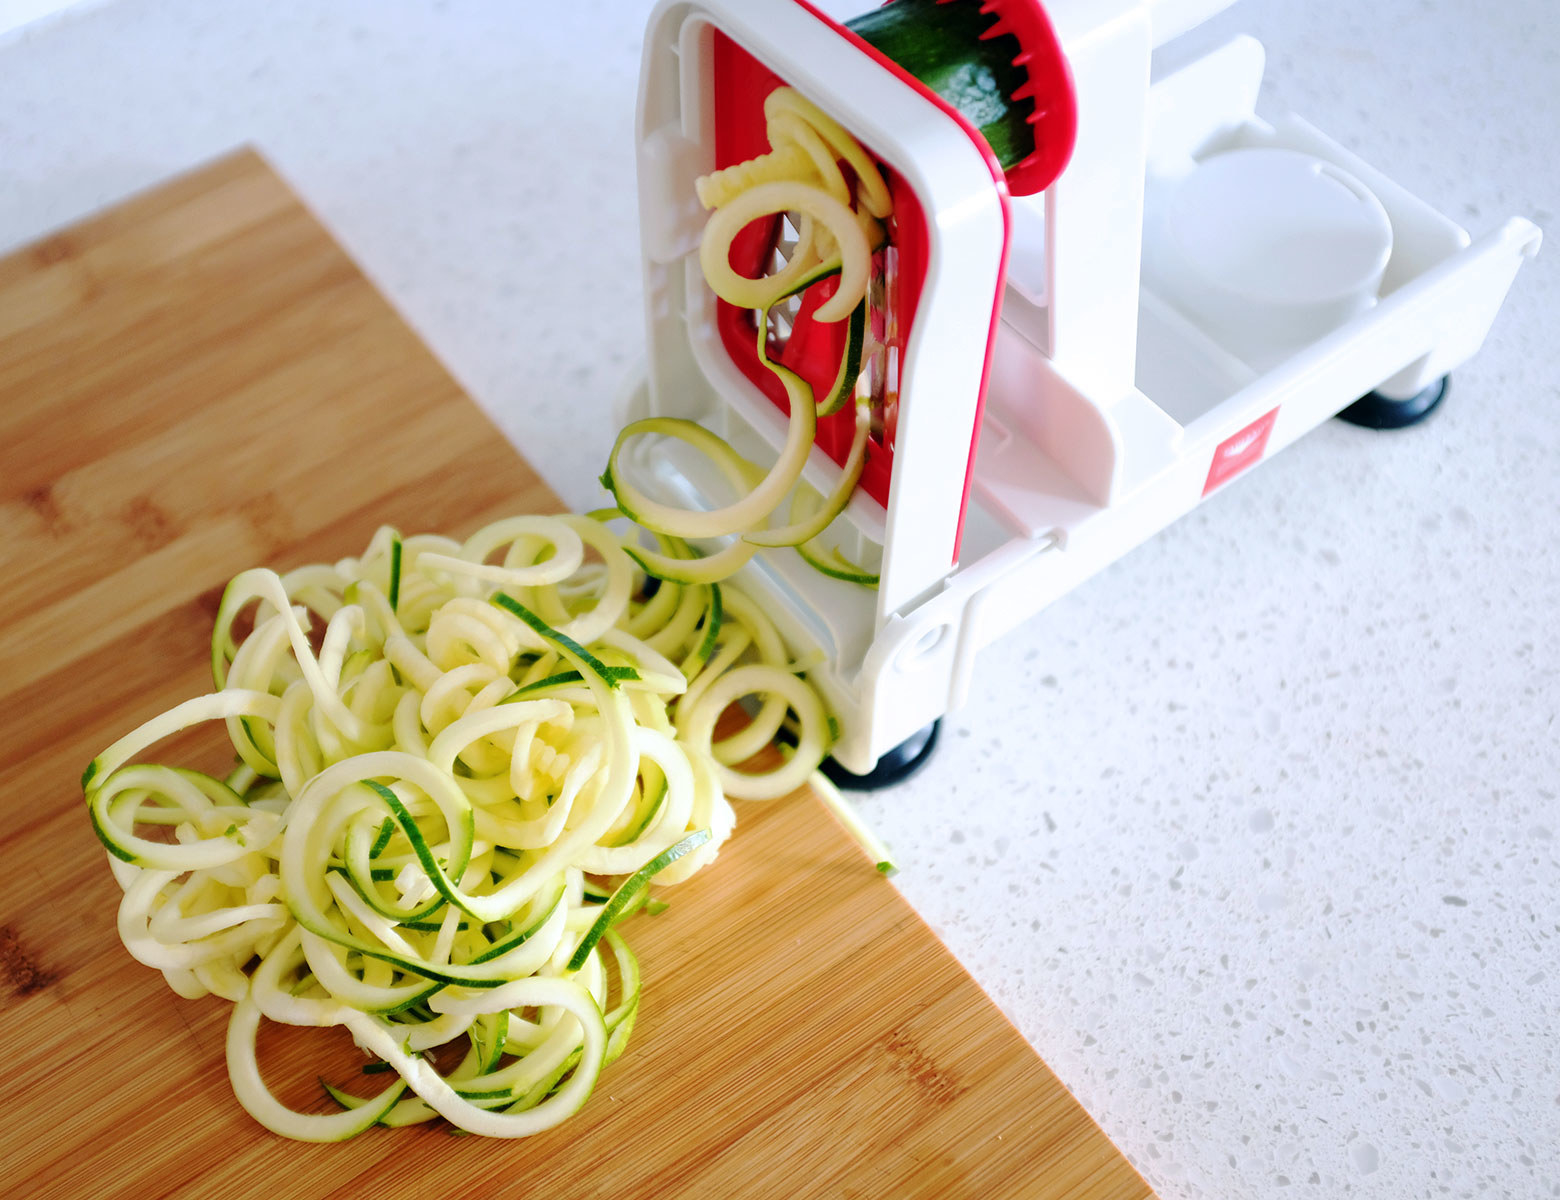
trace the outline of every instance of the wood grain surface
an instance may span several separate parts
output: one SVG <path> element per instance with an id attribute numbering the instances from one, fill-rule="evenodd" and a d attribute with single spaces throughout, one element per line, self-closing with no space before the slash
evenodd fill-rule
<path id="1" fill-rule="evenodd" d="M 0 918 L 0 1005 L 7 1115 L 0 1133 L 0 1191 L 14 1197 L 256 1196 L 824 1197 L 1141 1198 L 1149 1190 L 1028 1046 L 811 794 L 739 809 L 738 833 L 712 869 L 667 894 L 672 908 L 624 927 L 644 966 L 646 995 L 628 1054 L 605 1072 L 589 1105 L 564 1127 L 518 1143 L 452 1135 L 444 1125 L 372 1132 L 339 1147 L 285 1143 L 254 1124 L 232 1098 L 224 1066 L 225 1001 L 184 1001 L 125 953 L 114 930 L 118 893 L 80 803 L 80 769 L 120 732 L 206 687 L 209 622 L 225 580 L 251 564 L 284 568 L 359 552 L 379 523 L 460 534 L 502 514 L 555 509 L 554 498 L 261 159 L 242 151 L 0 261 Z M 269 1031 L 263 1056 L 284 1099 L 319 1105 L 318 1073 L 348 1079 L 362 1059 L 333 1031 Z M 182 747 L 195 756 L 216 754 L 216 742 Z"/>

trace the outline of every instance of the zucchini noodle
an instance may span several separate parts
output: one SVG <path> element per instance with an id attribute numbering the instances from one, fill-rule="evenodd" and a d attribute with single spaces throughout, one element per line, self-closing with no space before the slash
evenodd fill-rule
<path id="1" fill-rule="evenodd" d="M 788 397 L 789 419 L 785 443 L 767 473 L 741 458 L 725 440 L 691 419 L 658 417 L 633 422 L 618 435 L 602 479 L 622 513 L 655 535 L 701 539 L 736 539 L 697 563 L 649 550 L 634 555 L 643 567 L 668 580 L 712 583 L 739 571 L 759 549 L 796 547 L 806 562 L 834 577 L 873 587 L 877 578 L 812 544 L 846 507 L 863 471 L 872 418 L 870 397 L 859 388 L 868 326 L 868 296 L 875 252 L 883 243 L 892 204 L 887 184 L 869 155 L 844 128 L 795 90 L 784 86 L 766 96 L 764 107 L 770 152 L 700 178 L 694 187 L 702 204 L 713 211 L 705 226 L 699 252 L 701 269 L 714 294 L 732 305 L 757 312 L 757 358 L 782 383 Z M 655 501 L 631 483 L 620 464 L 626 444 L 646 434 L 679 440 L 708 459 L 738 495 L 732 503 L 710 511 L 689 511 Z M 846 347 L 834 385 L 819 399 L 806 379 L 769 357 L 769 314 L 776 306 L 826 279 L 836 279 L 835 291 L 812 314 L 820 322 L 847 322 Z M 835 412 L 854 396 L 855 434 L 835 490 L 804 517 L 793 501 L 791 521 L 776 529 L 770 523 L 788 495 L 805 489 L 800 479 L 814 443 L 818 418 Z M 752 222 L 781 216 L 797 222 L 797 241 L 788 259 L 774 272 L 755 278 L 739 274 L 729 262 L 733 242 Z"/>
<path id="2" fill-rule="evenodd" d="M 472 1133 L 517 1138 L 557 1125 L 584 1104 L 602 1069 L 624 1051 L 641 999 L 640 969 L 614 925 L 650 902 L 647 885 L 682 882 L 714 858 L 735 824 L 728 798 L 778 797 L 807 782 L 830 747 L 835 727 L 759 607 L 729 582 L 665 580 L 647 588 L 642 549 L 591 516 L 499 520 L 462 541 L 379 530 L 362 556 L 290 571 L 245 570 L 226 589 L 211 637 L 213 693 L 184 701 L 122 737 L 92 761 L 82 779 L 89 816 L 123 892 L 117 926 L 127 950 L 187 998 L 213 993 L 233 1002 L 225 1052 L 236 1098 L 267 1129 L 298 1140 L 338 1141 L 378 1124 L 396 1126 L 443 1118 Z M 324 1086 L 337 1111 L 300 1112 L 279 1101 L 262 1078 L 255 1042 L 263 1022 L 346 1029 L 389 1085 Z M 140 760 L 161 740 L 211 722 L 221 726 L 238 763 L 225 778 Z M 741 765 L 785 727 L 796 732 L 777 766 L 759 772 Z M 684 541 L 662 534 L 660 556 L 673 565 L 700 562 Z M 751 724 L 730 733 L 719 718 L 745 697 L 754 705 Z"/>

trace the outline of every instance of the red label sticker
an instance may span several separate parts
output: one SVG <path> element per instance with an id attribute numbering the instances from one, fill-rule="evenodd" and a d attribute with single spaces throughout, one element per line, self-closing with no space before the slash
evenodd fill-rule
<path id="1" fill-rule="evenodd" d="M 1261 459 L 1264 453 L 1279 410 L 1275 408 L 1222 442 L 1215 450 L 1202 494 L 1205 496 Z"/>

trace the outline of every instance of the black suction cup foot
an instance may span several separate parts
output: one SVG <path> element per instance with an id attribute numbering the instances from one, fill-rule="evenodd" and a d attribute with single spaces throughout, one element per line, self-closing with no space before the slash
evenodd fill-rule
<path id="1" fill-rule="evenodd" d="M 851 772 L 832 758 L 825 759 L 820 768 L 823 774 L 837 786 L 845 790 L 868 791 L 884 788 L 900 783 L 915 774 L 928 762 L 937 743 L 940 729 L 940 720 L 936 720 L 881 756 L 872 770 L 860 775 Z"/>
<path id="2" fill-rule="evenodd" d="M 1339 413 L 1340 419 L 1359 426 L 1378 430 L 1401 429 L 1418 423 L 1428 417 L 1444 399 L 1449 387 L 1449 376 L 1444 376 L 1414 396 L 1403 399 L 1394 399 L 1372 392 Z"/>

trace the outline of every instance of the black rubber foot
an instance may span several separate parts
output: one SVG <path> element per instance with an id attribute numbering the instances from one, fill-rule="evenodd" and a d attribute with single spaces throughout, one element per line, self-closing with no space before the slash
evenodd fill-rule
<path id="1" fill-rule="evenodd" d="M 884 788 L 900 783 L 918 772 L 928 762 L 937 743 L 941 721 L 936 720 L 881 756 L 872 770 L 865 774 L 859 775 L 849 771 L 832 758 L 825 759 L 820 768 L 823 774 L 837 786 L 845 790 L 866 791 Z"/>
<path id="2" fill-rule="evenodd" d="M 1356 425 L 1377 430 L 1401 429 L 1419 423 L 1428 417 L 1442 402 L 1449 388 L 1449 376 L 1444 376 L 1414 396 L 1402 400 L 1388 398 L 1372 392 L 1339 413 L 1338 418 Z"/>

